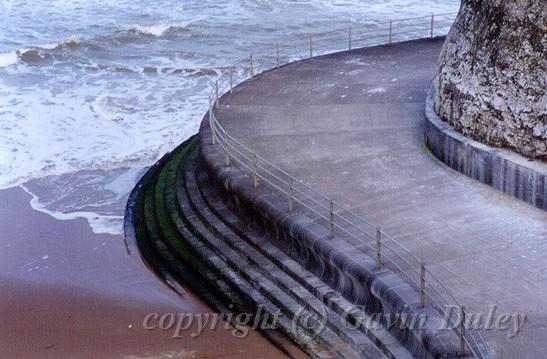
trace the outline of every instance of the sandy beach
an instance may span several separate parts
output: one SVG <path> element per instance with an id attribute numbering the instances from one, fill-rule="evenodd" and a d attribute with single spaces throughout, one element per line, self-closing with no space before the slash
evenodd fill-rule
<path id="1" fill-rule="evenodd" d="M 150 272 L 136 252 L 129 256 L 122 236 L 94 234 L 84 219 L 59 221 L 46 214 L 33 210 L 29 204 L 31 197 L 19 187 L 0 191 L 0 294 L 0 356 L 8 358 L 189 358 L 279 358 L 285 355 L 256 332 L 251 331 L 245 339 L 239 339 L 221 325 L 215 330 L 207 330 L 193 339 L 191 329 L 182 332 L 182 338 L 173 338 L 173 330 L 148 330 L 143 327 L 143 320 L 149 313 L 212 313 L 210 309 L 190 292 L 180 296 L 169 288 Z"/>

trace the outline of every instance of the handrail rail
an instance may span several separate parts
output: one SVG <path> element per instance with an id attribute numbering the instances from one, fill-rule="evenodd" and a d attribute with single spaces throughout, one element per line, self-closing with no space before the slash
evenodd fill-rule
<path id="1" fill-rule="evenodd" d="M 209 98 L 208 121 L 212 134 L 212 143 L 220 145 L 225 154 L 226 164 L 229 165 L 232 160 L 242 167 L 242 171 L 253 177 L 257 186 L 259 180 L 268 185 L 288 198 L 288 210 L 293 211 L 293 204 L 297 203 L 327 225 L 333 233 L 345 239 L 366 247 L 368 252 L 362 249 L 368 255 L 376 258 L 378 269 L 384 265 L 394 271 L 419 292 L 422 306 L 431 305 L 438 311 L 443 312 L 443 306 L 454 305 L 460 307 L 464 316 L 466 312 L 442 281 L 415 255 L 407 247 L 381 229 L 324 194 L 291 175 L 286 171 L 258 154 L 228 133 L 219 122 L 214 111 L 219 104 L 220 93 L 231 92 L 236 83 L 242 80 L 251 79 L 257 74 L 270 68 L 258 66 L 265 62 L 257 62 L 257 58 L 251 55 L 248 59 L 243 59 L 231 66 L 225 66 L 229 70 L 218 77 Z M 329 31 L 326 38 L 316 34 L 307 34 L 303 43 L 309 45 L 302 52 L 309 55 L 300 58 L 312 57 L 319 46 L 313 47 L 314 43 L 338 38 L 330 34 L 346 31 L 346 36 L 341 44 L 351 51 L 353 43 L 365 40 L 387 38 L 391 44 L 400 33 L 395 33 L 393 24 L 415 20 L 428 20 L 429 27 L 421 28 L 422 24 L 415 24 L 415 30 L 405 30 L 413 24 L 404 23 L 406 40 L 409 34 L 428 31 L 428 37 L 435 37 L 435 18 L 444 17 L 440 22 L 453 22 L 456 13 L 445 13 L 428 16 L 390 20 L 387 33 L 379 33 L 380 29 L 374 32 L 360 33 L 361 39 L 352 38 L 352 28 Z M 450 323 L 460 338 L 460 351 L 466 352 L 476 358 L 490 358 L 488 347 L 479 330 L 468 330 L 462 325 L 458 326 L 454 323 Z M 280 44 L 274 44 L 276 51 L 275 56 L 265 56 L 269 61 L 273 60 L 274 64 L 271 68 L 278 68 L 281 64 Z M 319 45 L 339 45 L 340 42 Z"/>

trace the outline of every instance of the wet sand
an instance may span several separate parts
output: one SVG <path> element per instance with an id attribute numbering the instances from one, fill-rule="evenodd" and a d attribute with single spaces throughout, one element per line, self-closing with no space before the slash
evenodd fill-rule
<path id="1" fill-rule="evenodd" d="M 84 219 L 60 221 L 32 209 L 29 204 L 30 196 L 18 187 L 0 191 L 0 357 L 11 358 L 206 358 L 284 358 L 284 354 L 256 332 L 252 331 L 243 339 L 234 336 L 220 324 L 216 330 L 208 330 L 194 338 L 190 337 L 195 328 L 182 332 L 182 339 L 172 338 L 173 330 L 147 330 L 143 328 L 143 319 L 150 313 L 212 313 L 211 309 L 189 291 L 181 296 L 171 290 L 149 271 L 137 253 L 128 254 L 122 236 L 94 234 Z"/>

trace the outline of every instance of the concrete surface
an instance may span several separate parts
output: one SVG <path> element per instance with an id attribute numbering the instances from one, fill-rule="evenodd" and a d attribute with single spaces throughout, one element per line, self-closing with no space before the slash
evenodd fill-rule
<path id="1" fill-rule="evenodd" d="M 218 119 L 230 133 L 263 156 L 378 225 L 401 241 L 428 264 L 430 268 L 469 309 L 487 313 L 489 306 L 497 305 L 497 313 L 526 313 L 527 319 L 521 332 L 513 338 L 508 338 L 509 330 L 491 330 L 484 333 L 497 358 L 545 358 L 547 354 L 547 213 L 506 195 L 450 169 L 435 159 L 424 147 L 424 106 L 426 91 L 434 75 L 436 60 L 443 42 L 436 39 L 360 50 L 321 57 L 289 65 L 267 73 L 237 87 L 233 93 L 222 97 Z"/>

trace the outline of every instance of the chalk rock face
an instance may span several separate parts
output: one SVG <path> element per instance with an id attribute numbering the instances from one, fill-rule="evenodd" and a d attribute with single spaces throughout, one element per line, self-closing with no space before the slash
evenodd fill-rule
<path id="1" fill-rule="evenodd" d="M 528 157 L 547 159 L 547 0 L 463 0 L 458 17 L 448 36 L 439 60 L 438 73 L 434 83 L 437 90 L 435 108 L 438 115 L 463 134 L 490 145 L 510 148 Z"/>

